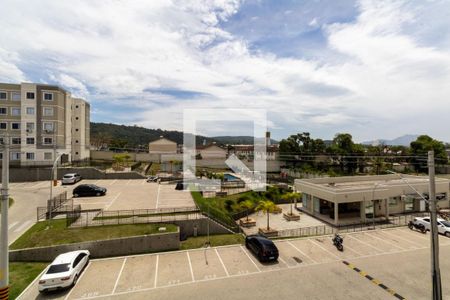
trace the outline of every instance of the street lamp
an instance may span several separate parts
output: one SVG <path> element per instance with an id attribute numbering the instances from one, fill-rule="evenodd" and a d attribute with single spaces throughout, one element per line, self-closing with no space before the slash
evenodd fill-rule
<path id="1" fill-rule="evenodd" d="M 373 229 L 375 229 L 375 192 L 376 188 L 380 186 L 385 186 L 381 183 L 375 183 L 372 192 L 372 221 Z"/>
<path id="2" fill-rule="evenodd" d="M 437 216 L 436 210 L 435 187 L 435 180 L 434 157 L 434 151 L 429 151 L 428 154 L 429 183 L 429 201 L 420 193 L 404 178 L 399 174 L 392 171 L 388 171 L 389 173 L 397 175 L 403 181 L 417 193 L 425 202 L 429 204 L 430 210 L 430 218 L 431 240 L 431 258 L 432 292 L 432 300 L 442 300 L 442 291 L 440 271 L 439 262 L 439 248 L 438 239 Z"/>
<path id="3" fill-rule="evenodd" d="M 49 220 L 50 222 L 52 215 L 52 201 L 53 193 L 52 191 L 54 183 L 55 177 L 55 173 L 57 166 L 58 161 L 64 153 L 60 153 L 55 159 L 53 163 L 53 164 L 50 177 L 50 196 L 48 204 L 48 208 Z"/>

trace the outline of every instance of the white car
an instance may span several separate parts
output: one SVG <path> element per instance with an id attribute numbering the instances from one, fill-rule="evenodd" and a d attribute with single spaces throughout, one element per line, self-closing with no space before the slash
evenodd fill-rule
<path id="1" fill-rule="evenodd" d="M 74 184 L 79 181 L 81 180 L 81 175 L 80 175 L 76 173 L 68 173 L 70 174 L 65 174 L 62 179 L 62 184 Z"/>
<path id="2" fill-rule="evenodd" d="M 438 218 L 437 221 L 438 232 L 448 237 L 450 237 L 450 222 L 440 218 Z M 425 217 L 421 218 L 417 217 L 418 218 L 414 218 L 414 223 L 418 224 L 422 224 L 424 225 L 426 230 L 430 231 L 431 227 L 430 226 L 430 217 Z"/>
<path id="3" fill-rule="evenodd" d="M 64 253 L 56 257 L 56 258 L 45 270 L 39 281 L 38 286 L 39 292 L 44 292 L 61 289 L 75 285 L 81 273 L 89 261 L 90 252 L 87 250 L 81 250 Z"/>

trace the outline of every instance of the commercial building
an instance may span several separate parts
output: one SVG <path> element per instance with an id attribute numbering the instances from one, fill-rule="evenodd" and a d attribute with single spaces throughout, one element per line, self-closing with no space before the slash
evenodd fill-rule
<path id="1" fill-rule="evenodd" d="M 69 162 L 89 158 L 90 135 L 89 137 L 90 107 L 85 100 L 73 98 L 69 92 L 57 86 L 30 83 L 12 84 L 0 83 L 0 142 L 7 138 L 10 145 L 10 159 L 12 165 L 29 166 L 51 165 L 58 154 L 64 154 L 64 160 Z"/>
<path id="2" fill-rule="evenodd" d="M 427 204 L 410 186 L 427 197 L 429 190 L 429 182 L 427 176 L 406 176 L 402 179 L 394 175 L 364 176 L 334 177 L 300 180 L 295 180 L 295 188 L 302 193 L 302 210 L 307 213 L 334 225 L 341 225 L 382 220 L 394 214 L 398 214 L 418 212 L 423 212 L 427 210 Z M 450 208 L 449 197 L 450 180 L 436 177 L 436 196 L 439 208 Z"/>
<path id="3" fill-rule="evenodd" d="M 158 140 L 153 141 L 149 143 L 149 153 L 152 154 L 176 154 L 178 150 L 178 148 L 177 143 L 161 136 Z"/>

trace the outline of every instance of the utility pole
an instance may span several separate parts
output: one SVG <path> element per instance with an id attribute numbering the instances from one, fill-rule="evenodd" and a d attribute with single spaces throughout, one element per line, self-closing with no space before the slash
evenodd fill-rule
<path id="1" fill-rule="evenodd" d="M 429 151 L 428 154 L 429 188 L 430 217 L 431 233 L 431 245 L 432 285 L 433 300 L 442 300 L 442 292 L 440 271 L 439 264 L 439 247 L 437 221 L 436 203 L 435 190 L 435 172 L 434 151 Z"/>
<path id="2" fill-rule="evenodd" d="M 3 154 L 2 169 L 2 187 L 1 192 L 2 196 L 1 203 L 1 224 L 0 247 L 0 300 L 7 300 L 9 297 L 9 264 L 8 241 L 8 219 L 9 197 L 8 191 L 9 179 L 9 145 L 8 136 L 5 136 L 3 140 L 4 148 Z"/>

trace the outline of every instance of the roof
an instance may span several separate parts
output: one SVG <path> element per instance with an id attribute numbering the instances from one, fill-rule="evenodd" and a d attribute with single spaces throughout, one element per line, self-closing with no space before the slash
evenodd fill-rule
<path id="1" fill-rule="evenodd" d="M 85 252 L 85 250 L 77 250 L 79 251 L 74 251 L 61 254 L 55 258 L 55 260 L 51 263 L 54 264 L 60 264 L 69 263 L 74 260 L 77 255 L 83 252 Z"/>
<path id="2" fill-rule="evenodd" d="M 196 149 L 199 150 L 203 150 L 214 147 L 219 148 L 221 150 L 226 151 L 226 150 L 216 144 L 211 144 L 207 145 L 200 145 L 196 146 Z"/>
<path id="3" fill-rule="evenodd" d="M 159 143 L 164 142 L 171 144 L 177 144 L 177 143 L 169 139 L 162 137 L 159 138 L 159 139 L 149 142 L 149 144 Z"/>
<path id="4" fill-rule="evenodd" d="M 254 151 L 254 145 L 233 145 L 234 150 L 237 151 Z M 279 150 L 278 146 L 274 145 L 268 145 L 266 148 L 266 152 L 278 152 Z"/>

